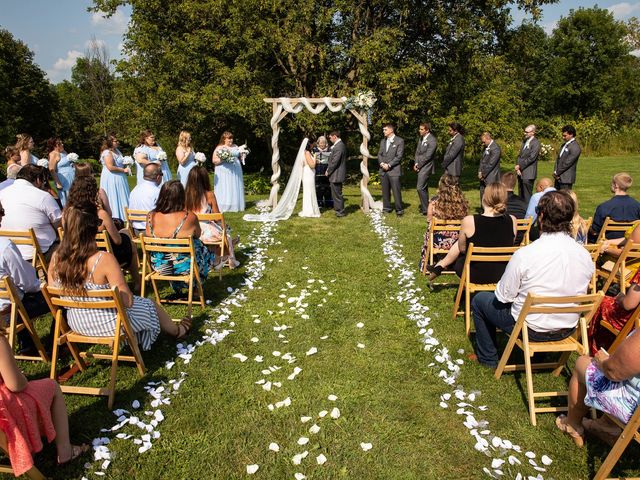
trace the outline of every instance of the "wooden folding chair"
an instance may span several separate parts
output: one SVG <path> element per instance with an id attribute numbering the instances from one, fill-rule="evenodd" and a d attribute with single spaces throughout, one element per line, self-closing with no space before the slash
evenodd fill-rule
<path id="1" fill-rule="evenodd" d="M 471 274 L 470 269 L 471 263 L 494 262 L 501 262 L 508 263 L 512 256 L 520 247 L 516 246 L 512 247 L 475 247 L 471 242 L 467 248 L 464 266 L 455 301 L 452 314 L 454 321 L 458 315 L 464 314 L 465 326 L 465 332 L 468 337 L 471 330 L 471 315 L 470 311 L 471 295 L 480 291 L 494 291 L 496 287 L 497 283 L 485 284 L 472 283 L 470 277 Z M 465 295 L 465 312 L 459 311 L 463 291 Z"/>
<path id="2" fill-rule="evenodd" d="M 40 246 L 34 231 L 32 228 L 24 231 L 18 231 L 0 230 L 0 236 L 8 238 L 12 240 L 15 245 L 27 245 L 33 247 L 33 255 L 31 259 L 32 266 L 37 270 L 35 271 L 42 270 L 45 276 L 47 275 L 48 267 L 48 263 Z"/>
<path id="3" fill-rule="evenodd" d="M 596 243 L 600 243 L 604 241 L 607 237 L 605 236 L 609 233 L 616 232 L 623 233 L 634 226 L 638 222 L 637 220 L 629 221 L 620 221 L 620 222 L 612 220 L 610 217 L 606 217 L 603 225 L 599 233 Z"/>
<path id="4" fill-rule="evenodd" d="M 32 320 L 28 315 L 12 279 L 8 276 L 0 279 L 0 298 L 6 299 L 10 301 L 11 305 L 9 317 L 9 328 L 7 334 L 9 344 L 13 350 L 15 347 L 17 333 L 23 330 L 27 330 L 33 341 L 39 354 L 38 356 L 24 355 L 14 355 L 17 360 L 23 360 L 50 362 L 49 357 L 38 335 Z"/>
<path id="5" fill-rule="evenodd" d="M 147 218 L 149 211 L 143 210 L 135 210 L 125 207 L 125 215 L 126 227 L 136 247 L 141 248 L 141 242 L 138 234 L 136 234 L 135 230 L 132 223 L 135 222 L 144 222 L 146 225 Z M 138 256 L 139 262 L 139 267 L 141 267 L 141 255 Z"/>
<path id="6" fill-rule="evenodd" d="M 449 251 L 448 249 L 442 249 L 434 246 L 434 239 L 437 232 L 459 232 L 460 228 L 461 220 L 444 220 L 433 217 L 429 224 L 427 243 L 427 251 L 426 260 L 423 265 L 421 273 L 426 276 L 427 272 L 426 267 L 434 264 L 434 256 L 440 254 L 446 255 Z M 454 270 L 449 270 L 441 272 L 445 274 L 455 274 Z"/>
<path id="7" fill-rule="evenodd" d="M 567 396 L 567 392 L 554 391 L 542 392 L 534 392 L 533 385 L 532 369 L 546 369 L 553 368 L 553 375 L 558 376 L 564 367 L 571 353 L 576 352 L 580 355 L 589 353 L 587 331 L 587 326 L 601 302 L 604 295 L 602 290 L 595 294 L 557 297 L 540 296 L 529 293 L 495 372 L 495 378 L 499 379 L 503 373 L 524 369 L 526 373 L 527 393 L 530 418 L 532 425 L 536 426 L 536 412 L 553 412 L 566 411 L 568 407 L 536 407 L 535 402 L 536 398 Z M 580 315 L 576 331 L 568 337 L 558 341 L 538 342 L 529 340 L 528 327 L 526 317 L 530 314 L 569 314 L 576 313 Z M 531 357 L 537 352 L 563 352 L 557 362 L 550 362 L 531 364 Z M 523 350 L 525 365 L 508 365 L 507 363 L 515 345 Z"/>
<path id="8" fill-rule="evenodd" d="M 530 242 L 530 232 L 532 225 L 532 217 L 521 219 L 516 219 L 516 238 L 522 235 L 519 245 L 522 246 L 528 245 Z"/>
<path id="9" fill-rule="evenodd" d="M 96 234 L 96 244 L 98 249 L 111 253 L 113 253 L 113 250 L 108 232 L 103 231 Z M 58 227 L 58 234 L 61 241 L 64 235 L 64 231 L 62 227 Z"/>
<path id="10" fill-rule="evenodd" d="M 590 255 L 594 264 L 594 272 L 590 284 L 590 293 L 596 293 L 597 289 L 597 261 L 600 255 L 601 244 L 597 243 L 595 244 L 585 244 L 583 245 Z"/>
<path id="11" fill-rule="evenodd" d="M 207 245 L 214 245 L 220 247 L 220 258 L 222 259 L 225 255 L 225 251 L 229 251 L 229 248 L 227 238 L 227 231 L 225 222 L 224 217 L 222 213 L 210 213 L 206 214 L 197 214 L 198 222 L 215 222 L 219 224 L 221 228 L 221 239 L 216 242 L 208 242 Z M 218 272 L 219 279 L 222 280 L 222 268 L 220 268 Z"/>
<path id="12" fill-rule="evenodd" d="M 34 465 L 26 472 L 23 474 L 28 478 L 34 480 L 46 480 L 46 478 Z M 1 449 L 8 458 L 9 456 L 8 441 L 5 433 L 0 430 L 0 451 Z M 11 474 L 15 476 L 13 469 L 10 464 L 2 464 L 0 467 L 0 473 L 7 473 Z"/>
<path id="13" fill-rule="evenodd" d="M 640 261 L 640 243 L 635 243 L 627 241 L 618 258 L 611 268 L 611 260 L 596 268 L 596 273 L 598 277 L 602 277 L 606 279 L 602 289 L 606 293 L 614 281 L 619 282 L 620 291 L 624 294 L 629 286 L 633 275 L 631 271 L 627 269 L 627 264 L 631 262 L 636 262 Z"/>
<path id="14" fill-rule="evenodd" d="M 616 336 L 616 338 L 608 350 L 609 354 L 612 354 L 618 347 L 621 342 L 630 334 L 633 329 L 640 328 L 640 305 L 638 305 L 622 329 L 619 330 L 604 319 L 600 320 L 600 325 Z"/>
<path id="15" fill-rule="evenodd" d="M 192 315 L 193 294 L 194 286 L 197 286 L 199 295 L 199 302 L 202 308 L 205 308 L 204 294 L 202 284 L 200 280 L 196 259 L 193 237 L 172 239 L 162 238 L 154 238 L 142 235 L 140 237 L 143 254 L 141 296 L 145 297 L 146 282 L 150 280 L 158 303 L 175 303 L 188 305 L 188 316 Z M 174 255 L 181 254 L 190 256 L 190 264 L 189 271 L 183 275 L 163 274 L 155 271 L 151 263 L 151 253 L 157 252 L 167 255 Z M 183 282 L 187 283 L 188 293 L 188 300 L 179 299 L 173 300 L 161 299 L 157 284 L 158 281 Z"/>
<path id="16" fill-rule="evenodd" d="M 118 288 L 114 287 L 108 290 L 89 290 L 83 296 L 88 300 L 82 300 L 75 296 L 73 300 L 63 297 L 63 289 L 49 286 L 44 284 L 42 290 L 55 318 L 54 340 L 50 378 L 57 380 L 57 363 L 59 347 L 66 343 L 78 368 L 82 371 L 86 370 L 85 358 L 92 358 L 106 360 L 111 360 L 111 367 L 109 384 L 105 387 L 89 387 L 61 385 L 63 393 L 108 396 L 108 409 L 113 408 L 116 386 L 118 361 L 134 362 L 141 377 L 145 375 L 145 366 L 139 348 L 136 336 L 130 324 L 127 312 L 122 303 Z M 114 336 L 98 337 L 86 336 L 73 331 L 68 325 L 63 315 L 63 309 L 76 308 L 92 310 L 114 309 L 116 314 Z M 111 351 L 109 354 L 81 351 L 76 344 L 107 345 Z M 120 348 L 125 341 L 131 349 L 133 355 L 120 355 Z M 87 298 L 102 300 L 89 300 Z"/>

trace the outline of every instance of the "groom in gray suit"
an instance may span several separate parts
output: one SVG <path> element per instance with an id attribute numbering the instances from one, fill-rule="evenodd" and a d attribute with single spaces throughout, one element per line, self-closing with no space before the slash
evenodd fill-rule
<path id="1" fill-rule="evenodd" d="M 380 167 L 379 171 L 382 185 L 383 207 L 383 212 L 390 213 L 392 210 L 390 201 L 391 191 L 393 192 L 396 214 L 398 216 L 402 216 L 404 212 L 402 203 L 400 179 L 401 173 L 401 162 L 404 151 L 404 140 L 395 134 L 395 125 L 388 123 L 383 126 L 383 133 L 384 137 L 381 142 L 378 154 L 378 160 Z"/>
<path id="2" fill-rule="evenodd" d="M 518 176 L 519 190 L 519 195 L 527 204 L 533 193 L 533 187 L 537 174 L 537 164 L 541 147 L 540 143 L 535 136 L 536 130 L 536 126 L 532 124 L 524 128 L 524 140 L 516 163 L 515 170 Z"/>
<path id="3" fill-rule="evenodd" d="M 346 145 L 341 140 L 339 131 L 335 130 L 329 134 L 329 139 L 333 145 L 331 151 L 326 172 L 324 173 L 329 179 L 331 191 L 336 217 L 343 217 L 346 215 L 344 205 L 344 200 L 342 192 L 342 185 L 346 178 L 346 168 L 347 152 Z"/>
<path id="4" fill-rule="evenodd" d="M 484 132 L 480 138 L 485 146 L 479 168 L 478 175 L 480 183 L 480 198 L 481 202 L 486 185 L 491 183 L 500 182 L 500 164 L 501 150 L 498 144 L 494 141 L 490 132 Z"/>
<path id="5" fill-rule="evenodd" d="M 458 180 L 461 174 L 463 161 L 465 144 L 464 137 L 464 129 L 458 122 L 449 123 L 449 128 L 448 132 L 451 137 L 451 139 L 448 144 L 444 156 L 442 166 L 446 173 L 454 177 Z"/>
<path id="6" fill-rule="evenodd" d="M 562 146 L 558 155 L 554 169 L 555 187 L 558 190 L 571 190 L 576 178 L 577 163 L 581 153 L 581 148 L 575 140 L 576 130 L 572 125 L 567 125 L 562 128 L 562 137 L 565 142 Z"/>
<path id="7" fill-rule="evenodd" d="M 421 123 L 419 129 L 420 139 L 416 148 L 414 170 L 417 174 L 417 190 L 420 200 L 420 213 L 426 216 L 427 212 L 429 199 L 428 190 L 428 180 L 430 175 L 435 172 L 434 157 L 437 145 L 437 141 L 430 131 L 430 123 Z"/>

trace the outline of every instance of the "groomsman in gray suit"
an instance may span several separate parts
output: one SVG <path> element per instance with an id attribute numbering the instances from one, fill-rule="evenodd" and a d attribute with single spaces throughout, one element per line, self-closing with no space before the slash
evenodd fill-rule
<path id="1" fill-rule="evenodd" d="M 480 183 L 480 198 L 481 202 L 486 185 L 491 183 L 500 182 L 500 164 L 501 150 L 498 144 L 494 141 L 490 132 L 484 132 L 481 137 L 481 140 L 485 146 L 479 167 L 478 176 Z"/>
<path id="2" fill-rule="evenodd" d="M 528 203 L 533 193 L 533 188 L 537 174 L 537 164 L 541 146 L 539 141 L 535 136 L 536 130 L 536 126 L 532 124 L 524 128 L 524 138 L 520 152 L 516 162 L 515 171 L 518 176 L 519 191 L 519 195 L 524 201 Z"/>
<path id="3" fill-rule="evenodd" d="M 401 193 L 400 179 L 401 173 L 401 162 L 404 151 L 404 140 L 395 134 L 395 125 L 388 123 L 383 126 L 383 133 L 384 137 L 381 142 L 378 154 L 378 160 L 380 167 L 379 171 L 382 185 L 383 207 L 383 212 L 388 213 L 392 211 L 390 200 L 392 190 L 395 204 L 395 210 L 398 217 L 404 214 Z"/>
<path id="4" fill-rule="evenodd" d="M 570 190 L 575 182 L 576 176 L 577 165 L 581 152 L 581 148 L 575 140 L 576 132 L 575 128 L 571 125 L 567 125 L 562 128 L 562 137 L 564 141 L 557 158 L 554 169 L 555 187 L 558 190 Z"/>
<path id="5" fill-rule="evenodd" d="M 331 191 L 336 217 L 345 217 L 344 199 L 342 193 L 342 185 L 346 178 L 346 168 L 347 152 L 346 145 L 341 140 L 339 131 L 332 131 L 329 135 L 329 139 L 333 145 L 331 149 L 331 153 L 328 162 L 328 166 L 325 174 L 329 179 Z"/>
<path id="6" fill-rule="evenodd" d="M 449 128 L 448 132 L 451 137 L 451 139 L 448 144 L 444 156 L 442 166 L 446 173 L 458 179 L 460 177 L 462 168 L 464 153 L 465 142 L 464 139 L 464 129 L 458 122 L 449 123 Z"/>
<path id="7" fill-rule="evenodd" d="M 428 180 L 430 175 L 435 172 L 434 157 L 437 145 L 436 138 L 430 133 L 430 123 L 421 123 L 419 129 L 420 139 L 416 147 L 414 170 L 417 174 L 417 190 L 420 200 L 420 213 L 426 216 L 427 212 L 429 199 L 428 190 Z"/>

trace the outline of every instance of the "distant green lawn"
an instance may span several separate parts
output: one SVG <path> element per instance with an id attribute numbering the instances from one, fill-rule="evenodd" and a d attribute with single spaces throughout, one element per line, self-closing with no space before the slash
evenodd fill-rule
<path id="1" fill-rule="evenodd" d="M 234 330 L 219 344 L 198 347 L 188 365 L 178 361 L 170 371 L 164 364 L 175 357 L 175 341 L 161 336 L 153 350 L 143 355 L 149 371 L 144 379 L 137 378 L 134 367 L 120 366 L 115 408 L 131 409 L 131 401 L 138 399 L 143 405 L 135 414 L 149 422 L 143 411 L 153 409 L 144 388 L 147 382 L 180 378 L 180 371 L 187 376 L 170 405 L 161 407 L 165 419 L 156 429 L 162 434 L 149 451 L 140 454 L 132 440 L 114 439 L 116 433 L 145 434 L 131 424 L 109 434 L 99 432 L 116 424 L 116 418 L 106 407 L 106 399 L 66 395 L 73 439 L 84 442 L 107 435 L 114 458 L 106 472 L 108 477 L 122 479 L 138 478 L 223 479 L 247 477 L 246 465 L 259 464 L 255 478 L 271 479 L 292 478 L 299 471 L 309 478 L 398 479 L 464 479 L 487 478 L 482 469 L 491 466 L 492 457 L 474 450 L 475 442 L 452 400 L 445 409 L 440 407 L 441 395 L 454 390 L 439 379 L 433 352 L 424 352 L 415 323 L 407 319 L 409 305 L 395 300 L 405 287 L 399 284 L 400 270 L 388 270 L 380 237 L 374 233 L 370 219 L 359 210 L 359 188 L 346 187 L 348 217 L 340 219 L 325 211 L 321 219 L 302 219 L 295 215 L 274 227 L 274 244 L 260 243 L 266 250 L 265 270 L 251 291 L 241 285 L 245 266 L 254 253 L 245 246 L 238 253 L 244 267 L 225 273 L 221 282 L 212 274 L 206 283 L 207 313 L 196 308 L 195 331 L 188 339 L 194 344 L 210 328 Z M 490 371 L 467 362 L 466 353 L 473 351 L 460 320 L 450 320 L 455 287 L 426 290 L 423 277 L 416 276 L 422 303 L 428 306 L 433 333 L 455 358 L 465 359 L 457 383 L 468 392 L 479 391 L 477 405 L 486 405 L 488 410 L 476 412 L 476 419 L 487 419 L 490 432 L 537 454 L 536 461 L 545 453 L 553 459 L 543 478 L 570 479 L 592 477 L 609 449 L 594 439 L 581 451 L 555 428 L 553 414 L 538 414 L 538 427 L 532 427 L 528 419 L 524 375 L 507 374 L 497 382 Z M 576 187 L 584 218 L 592 215 L 596 205 L 609 197 L 609 180 L 615 172 L 626 170 L 640 181 L 640 156 L 581 159 Z M 426 224 L 419 212 L 413 177 L 406 176 L 403 197 L 407 207 L 405 217 L 385 216 L 385 222 L 399 238 L 400 250 L 415 272 Z M 82 469 L 89 457 L 64 468 L 54 467 L 54 447 L 46 447 L 37 464 L 53 478 L 99 478 Z M 242 287 L 241 307 L 229 305 L 227 324 L 202 324 L 228 294 L 227 288 Z M 635 446 L 628 450 L 614 474 L 640 476 L 639 449 Z M 462 183 L 473 208 L 479 204 L 475 166 L 467 166 Z M 242 213 L 224 215 L 244 242 L 259 224 L 242 222 Z M 71 381 L 107 382 L 108 368 L 106 364 L 92 367 Z M 540 373 L 535 378 L 537 388 L 564 388 L 569 378 Z M 22 363 L 33 378 L 47 375 L 47 366 Z M 536 476 L 533 468 L 504 466 L 505 478 L 512 478 L 517 471 Z M 340 418 L 318 418 L 319 411 L 340 408 Z M 267 391 L 254 382 L 262 380 L 282 383 Z M 541 163 L 538 177 L 550 174 L 553 163 Z M 292 405 L 269 410 L 268 405 L 290 398 Z M 291 457 L 306 450 L 310 453 L 296 466 Z M 292 310 L 303 290 L 309 295 L 299 301 L 303 313 Z M 298 360 L 290 365 L 281 356 L 288 352 Z M 184 308 L 169 308 L 174 318 L 183 314 Z M 292 380 L 287 379 L 295 366 L 303 370 Z M 278 454 L 267 449 L 271 441 L 280 445 Z M 271 365 L 283 368 L 268 374 L 261 373 Z M 317 435 L 307 432 L 314 423 L 321 427 Z M 309 443 L 300 447 L 296 442 L 301 437 L 309 437 Z M 323 466 L 315 462 L 321 453 L 328 458 Z M 249 358 L 244 363 L 232 356 L 238 352 Z M 360 442 L 373 444 L 369 452 L 362 451 Z M 307 423 L 300 422 L 300 416 L 314 417 Z M 430 192 L 435 193 L 436 178 L 432 178 Z M 379 187 L 372 186 L 371 191 L 379 199 Z M 327 399 L 331 393 L 339 398 L 334 402 Z M 250 197 L 249 208 L 259 198 Z M 318 353 L 305 355 L 314 346 Z M 253 360 L 263 355 L 262 364 Z"/>

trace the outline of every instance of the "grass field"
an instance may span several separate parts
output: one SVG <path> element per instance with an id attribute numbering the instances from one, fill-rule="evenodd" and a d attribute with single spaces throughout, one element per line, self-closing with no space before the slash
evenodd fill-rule
<path id="1" fill-rule="evenodd" d="M 47 475 L 56 478 L 98 478 L 103 471 L 110 478 L 230 479 L 247 477 L 247 465 L 259 465 L 254 478 L 341 478 L 366 479 L 462 479 L 487 478 L 494 459 L 507 461 L 500 467 L 507 479 L 517 475 L 561 479 L 590 478 L 596 471 L 609 448 L 592 439 L 582 451 L 555 429 L 553 414 L 539 414 L 537 428 L 529 424 L 523 375 L 507 374 L 497 382 L 490 371 L 468 362 L 465 355 L 473 350 L 460 321 L 450 320 L 455 286 L 428 290 L 416 270 L 426 221 L 418 213 L 418 199 L 409 175 L 403 193 L 406 209 L 404 218 L 369 216 L 360 213 L 358 187 L 346 188 L 348 217 L 340 219 L 325 211 L 321 219 L 294 218 L 276 225 L 245 224 L 238 213 L 224 216 L 242 238 L 239 256 L 242 268 L 226 272 L 221 282 L 212 275 L 204 286 L 210 306 L 203 312 L 196 308 L 195 327 L 176 359 L 176 342 L 163 336 L 144 357 L 149 373 L 141 380 L 131 366 L 120 367 L 115 408 L 128 410 L 117 415 L 106 409 L 106 400 L 94 397 L 66 396 L 73 439 L 87 443 L 98 437 L 98 453 L 109 451 L 110 465 L 87 457 L 65 468 L 54 467 L 54 448 L 46 446 L 37 463 Z M 640 156 L 581 158 L 576 187 L 584 218 L 592 215 L 596 205 L 608 197 L 610 177 L 623 169 L 640 179 Z M 635 446 L 629 449 L 614 474 L 640 476 L 640 450 Z M 99 363 L 70 383 L 106 383 L 108 368 Z M 474 168 L 468 167 L 461 182 L 473 207 L 479 206 Z M 545 372 L 534 377 L 538 386 L 564 388 L 569 377 L 552 378 Z M 23 363 L 22 367 L 34 378 L 47 376 L 47 366 Z M 474 434 L 501 446 L 479 452 Z M 424 338 L 438 339 L 439 344 L 427 352 L 424 348 Z M 536 453 L 534 462 L 546 472 L 537 472 L 524 452 Z M 552 163 L 540 165 L 539 177 L 550 173 Z M 111 432 L 120 414 L 127 424 Z M 155 418 L 158 424 L 150 432 L 142 428 Z M 543 466 L 542 455 L 550 457 L 552 464 Z M 520 452 L 505 448 L 510 443 L 520 447 Z M 177 318 L 185 309 L 169 309 Z M 523 464 L 510 465 L 510 454 Z M 272 442 L 278 444 L 279 452 L 268 449 Z M 317 464 L 320 454 L 327 458 L 325 464 Z M 371 187 L 374 196 L 379 196 L 379 187 Z M 470 414 L 480 425 L 468 423 Z M 365 452 L 360 443 L 372 445 Z M 132 409 L 135 400 L 142 406 Z"/>

